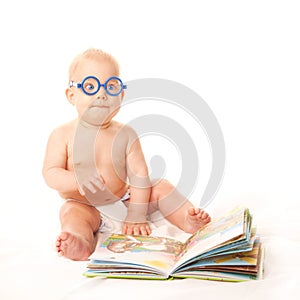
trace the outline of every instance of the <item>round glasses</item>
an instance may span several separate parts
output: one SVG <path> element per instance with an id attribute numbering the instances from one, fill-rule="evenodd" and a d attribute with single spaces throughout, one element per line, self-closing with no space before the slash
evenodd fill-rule
<path id="1" fill-rule="evenodd" d="M 73 81 L 70 81 L 70 87 L 72 87 L 81 88 L 84 93 L 90 96 L 94 95 L 100 90 L 101 86 L 103 86 L 105 90 L 105 91 L 108 95 L 115 96 L 119 95 L 123 90 L 127 88 L 127 86 L 123 84 L 122 80 L 119 78 L 114 76 L 107 79 L 104 84 L 101 84 L 98 78 L 94 76 L 86 76 L 81 83 L 77 83 Z"/>

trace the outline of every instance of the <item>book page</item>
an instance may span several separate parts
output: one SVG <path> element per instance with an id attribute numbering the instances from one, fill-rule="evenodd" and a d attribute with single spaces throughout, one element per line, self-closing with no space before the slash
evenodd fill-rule
<path id="1" fill-rule="evenodd" d="M 177 261 L 174 267 L 175 270 L 179 265 L 185 262 L 208 251 L 226 243 L 241 236 L 245 234 L 245 221 L 247 214 L 244 208 L 235 208 L 223 217 L 212 221 L 198 231 L 188 239 L 181 254 L 177 257 Z"/>
<path id="2" fill-rule="evenodd" d="M 101 261 L 101 263 L 106 263 L 106 265 L 118 263 L 118 265 L 126 264 L 130 263 L 131 267 L 141 271 L 144 265 L 147 269 L 159 270 L 165 274 L 167 274 L 174 264 L 177 259 L 177 257 L 182 251 L 184 244 L 169 238 L 161 237 L 141 236 L 137 236 L 117 234 L 113 234 L 96 248 L 95 252 L 91 255 L 90 259 L 92 259 L 91 264 L 95 261 Z"/>

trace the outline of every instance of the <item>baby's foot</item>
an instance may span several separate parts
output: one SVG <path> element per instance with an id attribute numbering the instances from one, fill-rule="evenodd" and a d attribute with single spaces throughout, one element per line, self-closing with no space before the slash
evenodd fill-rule
<path id="1" fill-rule="evenodd" d="M 74 260 L 88 260 L 88 258 L 91 254 L 92 252 L 90 243 L 82 237 L 68 232 L 61 232 L 61 233 L 58 237 L 56 243 L 56 249 L 59 255 Z"/>
<path id="2" fill-rule="evenodd" d="M 185 221 L 184 227 L 184 231 L 188 233 L 194 233 L 205 225 L 211 221 L 209 214 L 199 208 L 194 208 L 192 207 L 188 209 L 187 214 Z"/>

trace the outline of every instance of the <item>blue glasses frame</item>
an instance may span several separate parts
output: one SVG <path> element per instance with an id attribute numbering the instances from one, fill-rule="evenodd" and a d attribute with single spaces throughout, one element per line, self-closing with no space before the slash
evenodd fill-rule
<path id="1" fill-rule="evenodd" d="M 125 89 L 127 89 L 127 85 L 124 85 L 122 81 L 119 77 L 114 76 L 110 77 L 106 80 L 104 84 L 101 84 L 98 78 L 94 76 L 86 76 L 81 83 L 77 83 L 73 81 L 70 81 L 70 85 L 68 86 L 73 87 L 80 88 L 85 94 L 91 96 L 97 94 L 101 87 L 102 87 L 106 90 L 104 91 L 111 96 L 117 96 Z M 95 91 L 91 92 L 87 92 L 84 88 L 84 84 L 88 79 L 92 79 L 96 81 L 98 85 L 97 89 Z M 112 93 L 108 90 L 107 85 L 107 83 L 111 80 L 115 80 L 119 82 L 120 86 L 120 90 L 116 93 Z"/>

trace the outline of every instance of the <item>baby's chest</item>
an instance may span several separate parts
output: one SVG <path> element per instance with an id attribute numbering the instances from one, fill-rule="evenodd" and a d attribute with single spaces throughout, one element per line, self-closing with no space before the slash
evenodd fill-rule
<path id="1" fill-rule="evenodd" d="M 127 144 L 126 142 L 120 143 L 120 140 L 116 143 L 114 139 L 111 138 L 103 139 L 98 138 L 94 143 L 89 145 L 83 144 L 76 148 L 71 140 L 67 145 L 68 159 L 68 164 L 71 169 L 74 164 L 95 164 L 102 167 L 116 167 L 118 168 L 126 166 L 126 148 Z"/>
<path id="2" fill-rule="evenodd" d="M 113 142 L 107 143 L 109 142 L 105 143 L 100 143 L 95 145 L 95 147 L 94 156 L 96 165 L 100 167 L 105 167 L 117 169 L 121 168 L 125 168 L 126 164 L 126 145 L 120 145 L 120 144 L 117 146 L 113 144 Z"/>

